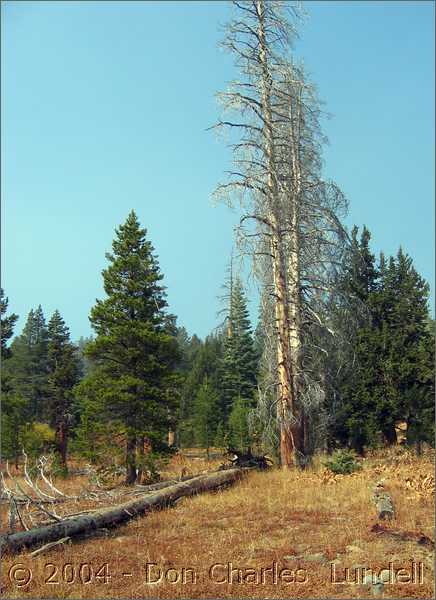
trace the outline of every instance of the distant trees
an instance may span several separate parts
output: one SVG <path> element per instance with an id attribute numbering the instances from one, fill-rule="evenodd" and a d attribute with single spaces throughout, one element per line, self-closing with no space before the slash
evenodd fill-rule
<path id="1" fill-rule="evenodd" d="M 140 468 L 140 459 L 145 440 L 155 449 L 165 448 L 172 413 L 177 408 L 174 388 L 175 367 L 178 359 L 178 350 L 175 335 L 170 331 L 172 323 L 165 312 L 167 305 L 164 288 L 161 284 L 162 276 L 150 241 L 146 240 L 146 230 L 141 228 L 136 215 L 132 210 L 124 224 L 118 228 L 112 245 L 113 253 L 106 255 L 109 265 L 103 272 L 104 287 L 106 298 L 98 301 L 91 311 L 90 320 L 97 336 L 85 346 L 84 354 L 95 362 L 96 368 L 80 385 L 79 393 L 86 413 L 87 405 L 94 404 L 102 411 L 98 419 L 117 425 L 125 435 L 126 484 L 133 484 L 137 479 Z"/>
<path id="2" fill-rule="evenodd" d="M 209 335 L 202 341 L 194 334 L 184 346 L 182 364 L 186 367 L 183 376 L 183 383 L 181 389 L 180 409 L 176 432 L 176 441 L 179 446 L 187 447 L 202 443 L 203 433 L 197 414 L 198 404 L 198 395 L 201 388 L 207 381 L 207 389 L 211 396 L 210 400 L 213 405 L 216 416 L 216 426 L 212 424 L 212 428 L 218 428 L 221 421 L 221 430 L 223 430 L 222 418 L 222 391 L 220 379 L 221 375 L 220 371 L 223 353 L 223 335 L 220 331 Z M 206 402 L 204 392 L 201 399 L 202 406 Z M 216 397 L 218 397 L 218 405 L 215 406 Z"/>
<path id="3" fill-rule="evenodd" d="M 26 404 L 26 419 L 40 421 L 47 417 L 47 398 L 48 358 L 48 349 L 47 326 L 41 305 L 36 309 L 29 312 L 22 334 L 14 339 L 10 348 L 12 355 L 7 364 L 7 370 L 10 374 L 11 382 L 15 392 L 23 398 Z"/>
<path id="4" fill-rule="evenodd" d="M 232 446 L 245 450 L 258 443 L 278 457 L 283 466 L 307 465 L 314 450 L 350 447 L 363 454 L 368 447 L 395 443 L 398 422 L 407 424 L 407 442 L 421 452 L 423 443 L 434 444 L 434 364 L 435 324 L 428 311 L 429 287 L 401 248 L 395 257 L 374 257 L 369 228 L 346 230 L 341 223 L 348 205 L 338 186 L 322 176 L 322 149 L 326 141 L 320 126 L 322 112 L 316 91 L 302 65 L 296 63 L 291 54 L 299 13 L 297 6 L 280 0 L 233 0 L 234 15 L 227 26 L 223 46 L 232 53 L 239 75 L 219 96 L 225 112 L 215 127 L 229 130 L 234 165 L 215 195 L 241 208 L 237 239 L 242 255 L 249 255 L 260 287 L 260 313 L 254 336 L 242 283 L 230 267 L 225 323 L 202 339 L 177 326 L 175 317 L 169 313 L 159 265 L 153 247 L 133 210 L 116 232 L 103 276 L 105 299 L 97 300 L 89 316 L 95 335 L 72 344 L 67 326 L 57 310 L 47 325 L 41 306 L 30 311 L 21 334 L 12 339 L 17 314 L 7 315 L 8 300 L 0 289 L 2 421 L 1 454 L 18 462 L 22 447 L 36 454 L 41 448 L 55 450 L 64 471 L 67 467 L 68 447 L 94 462 L 113 457 L 120 446 L 128 485 L 140 480 L 149 456 L 169 454 L 168 439 L 174 432 L 176 446 Z"/>
<path id="5" fill-rule="evenodd" d="M 12 338 L 14 327 L 18 317 L 15 313 L 6 316 L 8 308 L 8 298 L 4 295 L 4 291 L 0 288 L 1 343 L 1 395 L 2 399 L 1 422 L 1 457 L 5 456 L 14 457 L 16 464 L 20 450 L 19 447 L 19 431 L 24 418 L 24 400 L 15 392 L 13 387 L 11 373 L 8 367 L 11 360 L 12 352 L 8 345 L 9 340 Z"/>
<path id="6" fill-rule="evenodd" d="M 79 378 L 77 348 L 70 342 L 68 330 L 59 312 L 55 311 L 47 327 L 41 305 L 35 310 L 31 309 L 21 335 L 15 338 L 10 347 L 6 349 L 6 359 L 2 366 L 2 454 L 13 457 L 17 461 L 23 447 L 36 452 L 45 446 L 46 442 L 53 443 L 58 453 L 60 463 L 64 471 L 67 469 L 67 456 L 68 438 L 73 425 L 72 407 L 74 402 L 73 389 Z M 6 330 L 10 338 L 11 330 Z"/>
<path id="7" fill-rule="evenodd" d="M 1 341 L 1 356 L 3 360 L 10 357 L 11 352 L 8 346 L 8 343 L 13 334 L 14 326 L 19 316 L 13 313 L 6 317 L 6 313 L 8 308 L 8 298 L 4 294 L 4 290 L 0 287 L 0 307 L 1 327 L 0 331 Z"/>
<path id="8" fill-rule="evenodd" d="M 348 362 L 341 358 L 344 367 L 336 379 L 327 399 L 331 416 L 330 435 L 339 445 L 348 444 L 361 454 L 367 446 L 383 443 L 391 444 L 396 442 L 395 426 L 400 422 L 407 422 L 407 441 L 413 443 L 433 440 L 434 405 L 430 400 L 434 393 L 434 333 L 429 326 L 428 298 L 429 286 L 417 272 L 410 257 L 400 248 L 396 256 L 388 259 L 382 254 L 377 265 L 369 247 L 370 233 L 364 226 L 359 241 L 357 227 L 352 231 L 352 251 L 341 284 L 344 298 L 332 310 L 332 318 L 350 323 L 352 312 L 354 327 L 348 327 L 348 346 L 343 345 L 342 352 L 348 347 Z"/>
<path id="9" fill-rule="evenodd" d="M 197 444 L 206 449 L 208 454 L 210 447 L 214 445 L 220 417 L 219 404 L 219 396 L 216 390 L 210 384 L 206 375 L 196 394 L 194 406 L 194 414 L 193 418 L 195 430 L 195 437 Z"/>

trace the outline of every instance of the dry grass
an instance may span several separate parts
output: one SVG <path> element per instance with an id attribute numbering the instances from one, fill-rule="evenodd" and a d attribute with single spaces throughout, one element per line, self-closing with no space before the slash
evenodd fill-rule
<path id="1" fill-rule="evenodd" d="M 418 459 L 408 454 L 394 451 L 365 459 L 362 471 L 350 476 L 329 476 L 319 463 L 311 471 L 303 472 L 273 470 L 263 473 L 251 473 L 238 485 L 224 491 L 181 500 L 175 508 L 151 514 L 113 531 L 106 536 L 78 541 L 33 559 L 27 553 L 5 558 L 3 566 L 4 594 L 9 598 L 31 597 L 36 598 L 278 598 L 371 598 L 371 591 L 360 585 L 331 582 L 331 560 L 336 562 L 337 580 L 343 579 L 345 567 L 364 566 L 376 570 L 388 567 L 391 560 L 395 569 L 411 567 L 411 560 L 423 564 L 424 583 L 397 583 L 385 585 L 385 598 L 433 598 L 433 553 L 415 543 L 394 541 L 386 536 L 380 537 L 370 531 L 376 520 L 371 498 L 373 484 L 383 477 L 394 500 L 397 515 L 392 527 L 422 532 L 434 539 L 434 499 L 433 454 L 428 454 Z M 216 464 L 177 456 L 167 468 L 167 476 L 179 475 L 182 467 L 195 474 Z M 32 571 L 32 581 L 20 588 L 11 582 L 8 575 L 12 566 L 18 563 Z M 273 581 L 271 573 L 266 572 L 262 583 L 261 572 L 275 563 L 281 569 L 288 569 L 289 580 L 292 570 L 297 581 Z M 233 583 L 218 582 L 225 577 L 227 567 L 219 566 L 210 574 L 213 564 L 229 565 L 245 570 L 246 580 L 239 583 L 235 573 Z M 146 563 L 156 563 L 149 574 L 155 578 L 158 569 L 169 574 L 158 583 L 149 583 L 146 579 Z M 71 480 L 68 485 L 71 493 L 79 482 Z M 21 571 L 17 576 L 25 579 L 27 571 Z M 167 581 L 179 576 L 178 584 Z M 322 552 L 325 558 L 312 556 Z M 61 488 L 68 489 L 65 481 Z"/>

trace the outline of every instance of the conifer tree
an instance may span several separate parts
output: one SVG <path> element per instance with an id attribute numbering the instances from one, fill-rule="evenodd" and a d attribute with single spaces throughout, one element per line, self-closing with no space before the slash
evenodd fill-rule
<path id="1" fill-rule="evenodd" d="M 180 444 L 186 447 L 194 443 L 202 434 L 198 432 L 199 422 L 196 418 L 196 410 L 195 399 L 203 383 L 207 378 L 209 388 L 220 398 L 217 409 L 217 418 L 223 421 L 221 394 L 221 363 L 223 351 L 223 338 L 221 332 L 207 336 L 203 344 L 195 335 L 191 340 L 190 355 L 191 366 L 185 380 L 182 391 L 183 410 L 178 428 L 179 432 Z"/>
<path id="2" fill-rule="evenodd" d="M 80 365 L 76 347 L 71 343 L 69 330 L 57 309 L 49 321 L 47 333 L 48 341 L 48 408 L 50 425 L 54 428 L 56 447 L 59 454 L 61 467 L 67 472 L 67 455 L 69 435 L 73 425 L 73 404 L 74 400 L 73 388 L 78 381 L 80 372 Z"/>
<path id="3" fill-rule="evenodd" d="M 196 441 L 201 447 L 205 448 L 209 457 L 209 450 L 215 439 L 219 422 L 219 396 L 212 386 L 210 385 L 206 376 L 196 395 L 195 402 L 195 415 L 194 419 L 195 429 Z"/>
<path id="4" fill-rule="evenodd" d="M 428 398 L 433 395 L 434 385 L 434 358 L 433 337 L 428 327 L 428 304 L 429 286 L 414 268 L 412 259 L 400 248 L 395 258 L 391 257 L 387 266 L 384 270 L 378 301 L 379 320 L 378 327 L 380 338 L 378 357 L 382 362 L 381 379 L 383 386 L 383 393 L 376 406 L 376 417 L 387 443 L 396 442 L 395 421 L 406 420 L 410 425 L 409 440 L 420 443 L 419 426 L 423 424 L 422 433 L 428 442 L 428 417 L 433 421 L 434 410 L 430 410 L 433 403 Z"/>
<path id="5" fill-rule="evenodd" d="M 428 285 L 416 271 L 410 258 L 401 250 L 387 261 L 382 253 L 377 265 L 369 247 L 370 233 L 365 227 L 358 242 L 356 227 L 352 233 L 352 250 L 342 283 L 342 301 L 334 308 L 336 321 L 347 321 L 347 315 L 354 314 L 354 327 L 349 328 L 350 352 L 348 361 L 343 360 L 335 372 L 340 373 L 330 390 L 329 413 L 334 416 L 331 426 L 331 437 L 343 444 L 348 444 L 362 454 L 365 447 L 382 442 L 391 444 L 396 442 L 395 426 L 398 421 L 406 421 L 408 425 L 408 439 L 419 446 L 422 441 L 428 441 L 432 439 L 434 409 L 429 397 L 433 394 L 433 357 L 432 336 L 428 326 Z M 339 402 L 332 401 L 332 394 Z"/>
<path id="6" fill-rule="evenodd" d="M 173 390 L 175 368 L 178 357 L 177 342 L 173 332 L 169 333 L 169 321 L 165 311 L 167 306 L 165 290 L 161 283 L 162 278 L 152 244 L 146 237 L 146 230 L 141 228 L 136 215 L 132 210 L 124 224 L 118 228 L 112 246 L 113 252 L 106 255 L 109 265 L 103 272 L 105 299 L 97 301 L 91 312 L 90 320 L 97 337 L 86 346 L 85 354 L 98 364 L 96 371 L 80 385 L 79 395 L 83 402 L 86 398 L 102 407 L 104 420 L 118 423 L 126 435 L 126 482 L 131 485 L 138 479 L 137 451 L 141 453 L 142 440 L 146 437 L 153 450 L 164 450 L 172 413 L 175 409 L 176 399 Z M 94 384 L 98 378 L 99 386 Z"/>
<path id="7" fill-rule="evenodd" d="M 25 325 L 22 334 L 14 339 L 11 345 L 12 356 L 7 366 L 8 371 L 11 375 L 11 384 L 15 392 L 19 394 L 26 402 L 27 420 L 43 421 L 47 419 L 47 407 L 46 403 L 48 370 L 47 359 L 47 329 L 43 312 L 40 304 L 37 309 L 30 311 Z"/>
<path id="8" fill-rule="evenodd" d="M 6 316 L 8 305 L 8 298 L 4 296 L 4 291 L 0 288 L 1 341 L 1 396 L 2 400 L 1 421 L 1 457 L 14 457 L 17 465 L 20 451 L 20 431 L 24 418 L 25 400 L 13 391 L 10 369 L 8 367 L 11 360 L 12 352 L 7 344 L 13 334 L 14 327 L 18 317 L 15 313 Z"/>
<path id="9" fill-rule="evenodd" d="M 244 452 L 250 450 L 252 445 L 252 436 L 250 430 L 248 418 L 249 412 L 253 407 L 253 403 L 246 399 L 239 396 L 234 403 L 228 421 L 228 442 L 229 446 Z"/>
<path id="10" fill-rule="evenodd" d="M 14 313 L 8 316 L 5 316 L 7 311 L 8 305 L 8 298 L 4 294 L 3 288 L 0 288 L 0 305 L 1 327 L 1 358 L 4 359 L 8 358 L 10 355 L 10 350 L 7 345 L 8 341 L 12 337 L 15 324 L 19 316 Z"/>
<path id="11" fill-rule="evenodd" d="M 373 321 L 373 311 L 374 295 L 378 285 L 378 271 L 369 244 L 371 237 L 369 230 L 364 226 L 360 235 L 357 226 L 352 229 L 350 247 L 344 258 L 344 263 L 338 275 L 338 293 L 330 308 L 329 320 L 334 336 L 326 338 L 327 356 L 324 356 L 326 379 L 325 385 L 326 395 L 326 408 L 328 415 L 328 426 L 327 447 L 331 448 L 336 445 L 351 445 L 358 453 L 363 453 L 364 447 L 374 440 L 377 428 L 375 421 L 374 404 L 374 387 L 377 381 L 377 367 L 371 359 L 376 357 L 376 352 L 369 357 L 373 346 L 377 341 Z"/>
<path id="12" fill-rule="evenodd" d="M 232 290 L 229 313 L 227 336 L 224 345 L 224 352 L 221 381 L 224 423 L 228 420 L 234 404 L 238 398 L 245 399 L 247 407 L 254 405 L 254 394 L 256 387 L 256 381 L 258 357 L 255 350 L 245 295 L 240 279 L 236 278 Z"/>

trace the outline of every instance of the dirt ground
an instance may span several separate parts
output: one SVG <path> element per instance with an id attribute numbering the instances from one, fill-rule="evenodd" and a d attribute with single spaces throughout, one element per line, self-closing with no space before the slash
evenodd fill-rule
<path id="1" fill-rule="evenodd" d="M 119 528 L 89 538 L 73 541 L 32 559 L 29 549 L 16 556 L 3 557 L 1 594 L 7 598 L 371 598 L 378 593 L 385 598 L 434 598 L 434 552 L 432 547 L 370 530 L 378 522 L 372 495 L 375 483 L 382 479 L 394 502 L 396 514 L 394 521 L 380 523 L 389 530 L 420 533 L 434 540 L 434 453 L 429 450 L 419 459 L 406 450 L 395 449 L 370 456 L 363 460 L 363 470 L 351 475 L 333 476 L 322 465 L 322 458 L 318 458 L 312 468 L 304 472 L 275 469 L 265 472 L 249 472 L 243 481 L 226 490 L 183 499 L 173 508 L 147 515 Z M 195 474 L 215 468 L 220 461 L 178 455 L 174 457 L 164 476 L 180 476 L 181 472 Z M 85 477 L 73 477 L 55 482 L 63 491 L 73 494 L 86 484 Z M 379 575 L 384 569 L 385 587 L 361 584 L 365 573 Z M 92 508 L 96 504 L 90 500 L 74 505 L 76 511 Z M 3 534 L 7 528 L 6 507 L 1 508 Z M 73 512 L 73 507 L 59 507 L 57 511 Z"/>

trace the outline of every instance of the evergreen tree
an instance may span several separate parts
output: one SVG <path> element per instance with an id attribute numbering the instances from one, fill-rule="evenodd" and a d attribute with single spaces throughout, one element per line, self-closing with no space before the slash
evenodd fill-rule
<path id="1" fill-rule="evenodd" d="M 201 447 L 205 447 L 209 458 L 209 449 L 213 444 L 217 431 L 219 420 L 219 396 L 212 386 L 210 385 L 206 376 L 197 393 L 195 400 L 195 415 L 194 420 L 196 441 Z"/>
<path id="2" fill-rule="evenodd" d="M 92 370 L 94 366 L 93 362 L 85 353 L 86 346 L 93 340 L 93 336 L 85 337 L 81 336 L 76 344 L 77 351 L 77 355 L 79 360 L 80 368 L 80 377 L 82 378 L 88 375 Z"/>
<path id="3" fill-rule="evenodd" d="M 10 348 L 12 356 L 7 365 L 7 371 L 10 375 L 11 384 L 14 390 L 26 403 L 26 420 L 45 421 L 48 417 L 46 401 L 48 369 L 47 360 L 47 330 L 44 315 L 40 305 L 36 310 L 31 310 L 26 321 L 22 334 L 14 339 Z"/>
<path id="4" fill-rule="evenodd" d="M 380 333 L 379 358 L 382 362 L 382 370 L 383 394 L 376 407 L 376 416 L 387 443 L 396 442 L 395 421 L 406 420 L 409 426 L 408 441 L 430 441 L 434 412 L 432 398 L 434 387 L 434 339 L 428 326 L 428 304 L 429 286 L 417 272 L 410 257 L 400 248 L 395 258 L 391 257 L 387 267 L 383 270 L 382 285 L 379 296 L 378 329 Z"/>
<path id="5" fill-rule="evenodd" d="M 7 345 L 9 340 L 12 336 L 14 327 L 18 317 L 15 313 L 5 316 L 8 308 L 8 298 L 4 296 L 3 289 L 0 288 L 1 341 L 1 395 L 2 399 L 1 422 L 1 457 L 9 458 L 14 456 L 16 464 L 18 463 L 18 457 L 21 451 L 20 444 L 20 430 L 24 418 L 25 400 L 14 392 L 11 379 L 11 374 L 8 366 L 11 359 L 12 353 L 11 349 Z"/>
<path id="6" fill-rule="evenodd" d="M 4 296 L 4 292 L 2 288 L 0 288 L 0 306 L 1 326 L 1 330 L 0 334 L 1 338 L 1 356 L 2 360 L 3 360 L 9 357 L 11 352 L 7 345 L 8 341 L 12 337 L 15 324 L 19 316 L 13 313 L 9 316 L 5 316 L 7 311 L 8 305 L 8 298 Z"/>
<path id="7" fill-rule="evenodd" d="M 69 434 L 72 428 L 74 419 L 73 410 L 73 388 L 78 381 L 80 372 L 80 365 L 76 347 L 71 343 L 69 331 L 60 313 L 56 310 L 50 320 L 48 326 L 48 403 L 50 424 L 55 430 L 56 447 L 60 457 L 60 462 L 63 469 L 67 471 L 67 455 Z"/>
<path id="8" fill-rule="evenodd" d="M 227 333 L 227 337 L 224 344 L 224 352 L 221 382 L 224 423 L 228 421 L 233 405 L 239 397 L 253 406 L 256 387 L 256 381 L 258 358 L 254 345 L 252 333 L 244 291 L 240 279 L 237 277 L 232 287 Z"/>
<path id="9" fill-rule="evenodd" d="M 399 421 L 407 421 L 409 425 L 408 438 L 416 443 L 432 438 L 434 412 L 430 398 L 433 392 L 433 355 L 432 338 L 428 325 L 428 286 L 413 267 L 412 260 L 401 250 L 387 261 L 382 253 L 377 267 L 369 246 L 370 234 L 365 227 L 358 242 L 356 227 L 352 235 L 352 253 L 342 282 L 343 300 L 335 309 L 336 323 L 340 319 L 346 322 L 346 314 L 354 314 L 356 327 L 349 330 L 351 343 L 348 364 L 343 360 L 335 371 L 340 374 L 329 393 L 329 412 L 334 415 L 332 426 L 332 437 L 343 444 L 348 444 L 362 454 L 365 446 L 377 444 L 383 439 L 385 443 L 391 444 L 396 442 L 395 424 Z M 333 395 L 340 401 L 335 404 L 332 400 Z"/>
<path id="10" fill-rule="evenodd" d="M 371 236 L 365 225 L 360 235 L 357 226 L 352 228 L 350 249 L 344 258 L 344 263 L 336 286 L 338 291 L 330 308 L 329 320 L 334 336 L 325 340 L 324 347 L 329 348 L 328 355 L 324 357 L 325 369 L 326 410 L 329 416 L 327 447 L 331 449 L 336 445 L 351 445 L 358 453 L 363 453 L 365 446 L 375 441 L 377 426 L 375 421 L 374 394 L 378 379 L 377 352 L 374 345 L 377 341 L 373 320 L 373 309 L 374 295 L 378 285 L 378 272 L 374 256 L 369 247 Z"/>
<path id="11" fill-rule="evenodd" d="M 198 425 L 199 421 L 195 419 L 196 413 L 195 399 L 206 378 L 209 386 L 219 398 L 219 402 L 217 410 L 217 416 L 219 420 L 223 420 L 221 408 L 222 404 L 220 391 L 221 383 L 221 364 L 223 349 L 223 338 L 221 333 L 207 336 L 203 344 L 195 336 L 191 339 L 190 348 L 190 360 L 191 366 L 186 376 L 182 391 L 183 413 L 181 413 L 181 417 L 178 428 L 180 444 L 185 447 L 192 445 L 198 437 Z"/>
<path id="12" fill-rule="evenodd" d="M 241 451 L 250 451 L 252 444 L 252 437 L 249 426 L 248 417 L 250 411 L 253 407 L 251 402 L 244 398 L 238 397 L 234 403 L 229 417 L 228 426 L 228 442 L 229 446 Z"/>
<path id="13" fill-rule="evenodd" d="M 151 243 L 146 238 L 146 230 L 140 228 L 136 214 L 132 211 L 124 224 L 118 228 L 112 245 L 113 253 L 106 255 L 110 265 L 103 271 L 104 288 L 107 298 L 97 301 L 91 312 L 90 320 L 97 337 L 86 346 L 85 354 L 96 362 L 99 368 L 80 385 L 79 396 L 102 407 L 106 419 L 119 424 L 126 436 L 126 483 L 131 484 L 137 480 L 137 447 L 140 455 L 145 436 L 154 451 L 164 451 L 172 413 L 175 409 L 176 399 L 173 392 L 175 367 L 178 359 L 177 342 L 173 332 L 169 333 L 169 321 L 165 311 L 167 305 L 164 288 L 161 284 L 162 277 Z M 100 386 L 94 386 L 97 379 Z"/>

